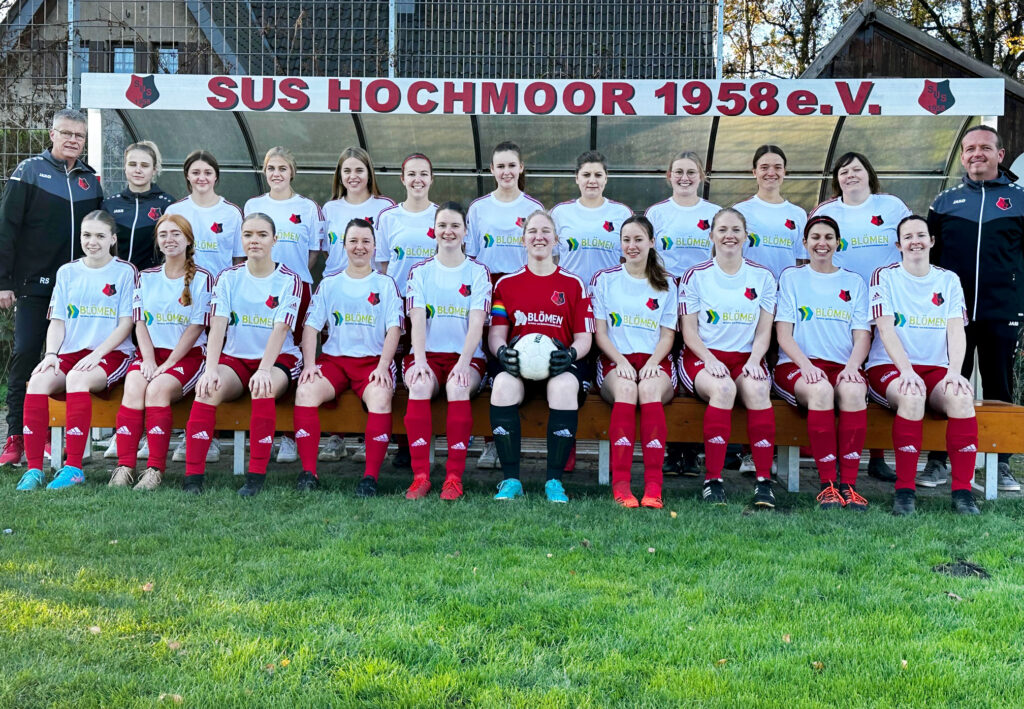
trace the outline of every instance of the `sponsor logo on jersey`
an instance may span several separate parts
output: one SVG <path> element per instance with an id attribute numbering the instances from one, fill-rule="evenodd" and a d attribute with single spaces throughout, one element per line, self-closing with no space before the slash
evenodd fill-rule
<path id="1" fill-rule="evenodd" d="M 795 230 L 796 226 L 795 222 L 791 219 L 787 219 L 784 224 L 787 229 L 791 230 Z"/>
<path id="2" fill-rule="evenodd" d="M 997 208 L 1004 211 L 1010 209 L 1012 205 L 1010 199 L 1004 197 L 1000 197 L 996 203 Z"/>
<path id="3" fill-rule="evenodd" d="M 88 191 L 90 188 L 89 182 L 83 177 L 78 177 L 78 185 L 80 189 Z"/>
<path id="4" fill-rule="evenodd" d="M 950 89 L 950 83 L 948 79 L 936 82 L 929 80 L 925 80 L 922 91 L 918 98 L 918 103 L 926 110 L 934 115 L 940 114 L 947 110 L 955 104 L 956 99 Z"/>
<path id="5" fill-rule="evenodd" d="M 849 290 L 840 289 L 838 296 L 840 300 L 846 302 L 850 302 L 852 298 Z"/>
<path id="6" fill-rule="evenodd" d="M 117 317 L 117 312 L 116 308 L 110 306 L 88 305 L 76 306 L 78 305 L 69 304 L 66 309 L 68 319 L 94 317 L 113 318 Z"/>
<path id="7" fill-rule="evenodd" d="M 143 320 L 149 328 L 155 324 L 162 325 L 183 325 L 187 326 L 189 323 L 189 317 L 185 315 L 174 313 L 153 313 L 149 311 L 143 311 Z"/>
<path id="8" fill-rule="evenodd" d="M 898 313 L 894 312 L 893 316 L 894 320 L 894 325 L 897 327 L 904 327 L 907 323 L 907 319 L 905 315 Z"/>
<path id="9" fill-rule="evenodd" d="M 613 327 L 617 327 L 622 325 L 622 318 L 620 314 L 614 312 L 610 312 L 608 316 L 610 323 Z"/>
<path id="10" fill-rule="evenodd" d="M 236 312 L 232 311 L 229 317 L 229 326 L 233 326 L 239 324 L 239 317 Z"/>
<path id="11" fill-rule="evenodd" d="M 461 284 L 459 291 L 460 295 L 467 297 L 471 295 L 471 284 Z"/>
<path id="12" fill-rule="evenodd" d="M 837 246 L 837 252 L 843 252 L 849 248 L 849 241 L 846 239 L 841 237 Z"/>
<path id="13" fill-rule="evenodd" d="M 759 235 L 752 232 L 747 235 L 748 243 L 748 247 L 756 247 L 760 245 L 761 239 Z"/>
<path id="14" fill-rule="evenodd" d="M 754 322 L 757 316 L 755 313 L 740 311 L 722 312 L 711 309 L 707 309 L 706 314 L 707 324 L 713 325 L 720 324 L 750 324 Z"/>
<path id="15" fill-rule="evenodd" d="M 717 311 L 709 308 L 706 312 L 707 324 L 718 324 L 721 320 L 720 316 Z"/>
<path id="16" fill-rule="evenodd" d="M 378 305 L 381 301 L 380 300 L 380 296 L 379 292 L 370 292 L 369 296 L 368 296 L 367 300 L 370 304 L 374 306 Z"/>
<path id="17" fill-rule="evenodd" d="M 706 219 L 699 219 L 697 223 L 698 228 L 705 231 L 710 229 L 710 221 Z"/>
<path id="18" fill-rule="evenodd" d="M 332 245 L 336 244 L 338 240 L 338 234 L 333 231 L 328 231 L 327 235 L 329 244 Z"/>
<path id="19" fill-rule="evenodd" d="M 434 317 L 436 310 L 433 305 L 427 304 L 425 307 L 426 315 L 426 319 L 430 319 Z"/>
<path id="20" fill-rule="evenodd" d="M 426 234 L 429 238 L 434 239 L 436 238 L 435 233 L 435 231 L 433 227 L 429 227 L 426 233 Z"/>
<path id="21" fill-rule="evenodd" d="M 658 321 L 652 318 L 644 317 L 641 315 L 623 315 L 616 313 L 609 313 L 609 319 L 613 326 L 622 326 L 642 328 L 650 330 L 657 329 L 659 325 Z"/>
<path id="22" fill-rule="evenodd" d="M 147 326 L 152 326 L 155 320 L 154 315 L 149 311 L 143 311 L 143 321 Z"/>
<path id="23" fill-rule="evenodd" d="M 155 84 L 155 79 L 153 75 L 141 76 L 132 74 L 128 88 L 125 93 L 125 97 L 132 103 L 140 108 L 144 108 L 152 104 L 159 98 L 160 94 Z"/>
<path id="24" fill-rule="evenodd" d="M 658 309 L 659 307 L 658 299 L 654 298 L 649 298 L 647 302 L 646 301 L 646 306 L 648 309 L 653 311 Z"/>
<path id="25" fill-rule="evenodd" d="M 813 311 L 810 307 L 806 306 L 800 306 L 798 310 L 801 321 L 807 321 L 813 318 Z"/>
<path id="26" fill-rule="evenodd" d="M 103 294 L 109 297 L 113 296 L 117 293 L 116 286 L 117 285 L 110 283 L 105 284 L 102 290 Z"/>
<path id="27" fill-rule="evenodd" d="M 871 224 L 875 226 L 880 226 L 884 224 L 883 216 L 879 215 L 873 215 L 870 220 Z"/>
<path id="28" fill-rule="evenodd" d="M 376 323 L 375 315 L 371 314 L 357 313 L 342 313 L 338 311 L 334 311 L 332 315 L 335 327 L 343 324 L 366 325 L 372 326 Z"/>
<path id="29" fill-rule="evenodd" d="M 545 312 L 538 313 L 532 312 L 526 313 L 517 310 L 514 314 L 515 324 L 516 328 L 530 324 L 541 325 L 549 325 L 559 327 L 562 325 L 563 319 L 562 315 L 543 313 Z"/>
<path id="30" fill-rule="evenodd" d="M 573 434 L 567 429 L 563 428 L 553 432 L 553 435 L 564 438 L 572 438 Z"/>
<path id="31" fill-rule="evenodd" d="M 748 300 L 754 301 L 758 296 L 755 288 L 751 287 L 746 287 L 744 295 Z"/>
<path id="32" fill-rule="evenodd" d="M 198 440 L 210 440 L 209 434 L 205 431 L 199 431 L 190 437 Z"/>
<path id="33" fill-rule="evenodd" d="M 573 237 L 566 238 L 567 247 L 570 252 L 574 252 L 578 250 L 580 246 L 579 240 Z"/>
<path id="34" fill-rule="evenodd" d="M 935 292 L 932 296 L 931 301 L 933 305 L 937 306 L 941 306 L 945 301 L 941 292 Z"/>
<path id="35" fill-rule="evenodd" d="M 554 305 L 559 306 L 564 305 L 566 301 L 565 293 L 560 291 L 554 291 L 551 297 L 551 301 Z"/>
<path id="36" fill-rule="evenodd" d="M 662 443 L 657 439 L 653 439 L 645 445 L 645 448 L 652 449 L 659 449 L 663 448 Z"/>
<path id="37" fill-rule="evenodd" d="M 275 295 L 270 295 L 265 302 L 267 307 L 273 309 L 277 307 L 280 303 L 279 297 Z"/>
<path id="38" fill-rule="evenodd" d="M 484 247 L 487 248 L 493 247 L 495 243 L 495 237 L 489 233 L 484 233 L 483 239 Z"/>
<path id="39" fill-rule="evenodd" d="M 663 250 L 670 250 L 673 246 L 673 238 L 665 236 L 660 239 Z"/>
<path id="40" fill-rule="evenodd" d="M 289 221 L 294 224 L 302 224 L 301 215 L 294 213 L 289 216 Z"/>
<path id="41" fill-rule="evenodd" d="M 395 254 L 397 260 L 403 260 L 405 256 L 405 250 L 401 247 L 395 247 L 392 249 Z"/>
<path id="42" fill-rule="evenodd" d="M 223 233 L 223 223 L 217 222 L 211 223 L 210 231 L 216 234 Z"/>
<path id="43" fill-rule="evenodd" d="M 521 216 L 516 219 L 515 226 L 521 228 L 524 226 L 525 222 L 525 218 Z"/>
<path id="44" fill-rule="evenodd" d="M 610 232 L 614 231 L 614 226 L 612 222 L 610 221 L 605 221 L 603 225 L 603 227 L 606 232 Z"/>

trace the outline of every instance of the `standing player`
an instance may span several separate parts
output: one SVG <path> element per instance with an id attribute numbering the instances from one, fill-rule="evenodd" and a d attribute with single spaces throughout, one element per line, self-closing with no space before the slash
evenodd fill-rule
<path id="1" fill-rule="evenodd" d="M 186 219 L 180 215 L 165 215 L 156 222 L 156 244 L 165 261 L 163 265 L 143 271 L 135 295 L 136 333 L 138 352 L 128 371 L 122 400 L 116 422 L 118 464 L 111 476 L 110 487 L 135 485 L 137 490 L 153 490 L 161 484 L 173 425 L 171 404 L 179 400 L 194 387 L 203 370 L 213 277 L 194 263 L 194 237 Z M 145 418 L 148 446 L 148 463 L 144 474 L 136 481 L 138 446 Z"/>
<path id="2" fill-rule="evenodd" d="M 202 493 L 207 451 L 215 432 L 216 408 L 220 403 L 237 399 L 249 388 L 253 410 L 250 421 L 250 459 L 244 485 L 238 492 L 244 497 L 256 496 L 262 489 L 272 448 L 276 419 L 275 400 L 286 392 L 290 383 L 301 371 L 301 354 L 292 337 L 302 289 L 300 277 L 283 265 L 273 262 L 272 251 L 276 239 L 274 221 L 265 214 L 255 213 L 247 216 L 242 224 L 242 239 L 247 261 L 224 272 L 218 278 L 213 290 L 211 324 L 204 372 L 196 385 L 196 396 L 186 428 L 187 449 L 184 491 L 195 494 Z M 304 476 L 300 476 L 297 487 L 307 490 L 313 484 Z"/>
<path id="3" fill-rule="evenodd" d="M 528 260 L 524 268 L 499 280 L 495 288 L 488 344 L 503 369 L 494 379 L 490 401 L 490 419 L 498 455 L 505 478 L 500 484 L 495 499 L 510 500 L 525 494 L 519 477 L 521 448 L 521 425 L 519 407 L 527 396 L 544 392 L 549 406 L 547 433 L 547 478 L 545 493 L 549 501 L 563 503 L 569 502 L 560 479 L 573 444 L 578 422 L 578 410 L 585 377 L 577 360 L 590 352 L 594 322 L 590 302 L 582 281 L 556 264 L 553 255 L 558 239 L 554 220 L 546 212 L 538 211 L 525 218 L 523 238 Z M 559 349 L 551 353 L 549 377 L 546 381 L 525 383 L 519 376 L 518 354 L 514 348 L 518 337 L 532 333 L 546 334 L 557 342 Z"/>
<path id="4" fill-rule="evenodd" d="M 763 359 L 769 347 L 776 297 L 776 282 L 768 269 L 743 257 L 748 229 L 742 214 L 737 209 L 725 208 L 712 221 L 712 239 L 716 256 L 688 270 L 679 286 L 681 323 L 685 347 L 679 366 L 680 377 L 688 390 L 708 402 L 703 424 L 706 471 L 702 497 L 713 504 L 725 504 L 722 470 L 731 429 L 731 414 L 738 393 L 747 409 L 747 426 L 757 481 L 754 502 L 757 507 L 774 508 L 775 499 L 770 480 L 775 434 L 775 420 L 770 401 L 771 380 Z"/>
<path id="5" fill-rule="evenodd" d="M 156 222 L 174 201 L 170 195 L 160 189 L 153 181 L 160 173 L 162 165 L 159 151 L 156 145 L 148 140 L 128 145 L 124 155 L 124 170 L 128 188 L 119 194 L 104 199 L 102 208 L 114 217 L 118 225 L 118 257 L 132 263 L 140 271 L 157 265 L 158 261 L 155 251 L 154 231 Z"/>
<path id="6" fill-rule="evenodd" d="M 864 282 L 857 274 L 834 266 L 832 259 L 842 238 L 840 228 L 830 216 L 812 216 L 805 229 L 803 243 L 810 257 L 808 264 L 784 270 L 779 282 L 778 307 L 775 319 L 780 351 L 773 382 L 776 392 L 791 404 L 806 407 L 810 448 L 818 469 L 821 491 L 817 499 L 822 509 L 848 506 L 852 509 L 865 510 L 868 502 L 854 490 L 866 429 L 866 383 L 861 370 L 870 345 L 867 292 Z M 840 471 L 839 486 L 835 487 L 837 459 Z M 837 403 L 839 409 L 838 440 L 835 413 Z"/>
<path id="7" fill-rule="evenodd" d="M 81 224 L 81 246 L 85 256 L 58 268 L 49 311 L 45 356 L 32 372 L 24 402 L 24 434 L 28 469 L 17 485 L 18 490 L 36 490 L 45 481 L 42 469 L 44 448 L 49 428 L 48 396 L 66 391 L 66 461 L 59 474 L 47 485 L 47 489 L 60 489 L 84 482 L 82 459 L 91 424 L 92 394 L 104 391 L 126 374 L 134 348 L 130 336 L 133 314 L 133 299 L 139 273 L 132 265 L 113 256 L 117 245 L 116 223 L 111 215 L 98 209 L 86 215 Z"/>
<path id="8" fill-rule="evenodd" d="M 833 259 L 836 265 L 858 274 L 868 285 L 875 269 L 900 261 L 895 226 L 911 212 L 904 202 L 894 195 L 881 193 L 877 174 L 867 157 L 859 153 L 847 152 L 836 161 L 832 174 L 833 198 L 817 206 L 810 216 L 828 216 L 835 220 L 842 234 L 839 247 Z M 872 449 L 867 471 L 871 477 L 888 482 L 895 482 L 896 475 L 884 459 L 882 450 Z M 941 460 L 938 466 L 929 463 L 918 479 L 919 484 L 932 487 L 945 482 L 944 465 Z"/>
<path id="9" fill-rule="evenodd" d="M 437 242 L 437 255 L 416 265 L 410 270 L 407 286 L 407 306 L 411 328 L 412 352 L 403 359 L 403 379 L 410 392 L 405 420 L 414 478 L 406 494 L 407 500 L 426 497 L 430 489 L 429 442 L 433 431 L 430 400 L 439 393 L 443 382 L 447 403 L 446 433 L 448 449 L 446 477 L 441 494 L 442 500 L 455 500 L 463 495 L 462 481 L 472 427 L 470 397 L 479 392 L 486 367 L 481 338 L 491 299 L 491 280 L 487 268 L 466 256 L 463 251 L 466 230 L 464 209 L 457 202 L 445 202 L 436 211 L 434 231 Z"/>
<path id="10" fill-rule="evenodd" d="M 701 186 L 707 177 L 700 157 L 694 151 L 683 151 L 673 157 L 666 172 L 666 178 L 672 190 L 672 197 L 649 207 L 645 214 L 654 227 L 655 242 L 666 269 L 677 281 L 691 267 L 708 259 L 711 253 L 710 224 L 720 207 L 699 197 Z M 665 471 L 695 477 L 700 474 L 697 458 L 701 450 L 699 444 L 669 443 L 666 448 Z M 681 352 L 682 345 L 681 335 L 677 335 L 673 353 Z"/>
<path id="11" fill-rule="evenodd" d="M 893 515 L 904 516 L 915 512 L 915 473 L 922 441 L 922 420 L 927 406 L 948 416 L 946 443 L 952 469 L 952 507 L 957 514 L 979 515 L 971 489 L 978 439 L 973 387 L 960 372 L 966 349 L 965 326 L 967 319 L 962 287 L 955 273 L 929 264 L 930 252 L 935 242 L 923 217 L 912 215 L 899 222 L 897 233 L 902 262 L 877 269 L 871 281 L 872 314 L 877 333 L 868 357 L 867 372 L 870 396 L 879 402 L 896 410 L 892 431 L 897 476 Z"/>
<path id="12" fill-rule="evenodd" d="M 601 153 L 594 151 L 583 152 L 577 159 L 575 177 L 581 195 L 578 199 L 558 204 L 550 211 L 558 232 L 559 266 L 588 282 L 597 271 L 617 265 L 622 255 L 619 241 L 615 236 L 619 231 L 623 222 L 632 215 L 632 210 L 624 204 L 607 199 L 603 194 L 608 181 L 607 161 Z"/>
<path id="13" fill-rule="evenodd" d="M 678 294 L 675 282 L 664 268 L 655 247 L 653 226 L 646 217 L 632 216 L 623 223 L 620 238 L 625 264 L 598 272 L 590 284 L 596 328 L 595 339 L 601 353 L 598 359 L 597 379 L 603 398 L 613 404 L 610 423 L 612 492 L 615 501 L 624 507 L 662 508 L 662 479 L 667 429 L 664 405 L 673 399 L 674 389 L 671 352 L 678 323 Z M 640 502 L 632 495 L 630 477 L 635 439 L 637 400 L 640 404 L 640 424 L 644 471 L 644 494 Z"/>
<path id="14" fill-rule="evenodd" d="M 747 228 L 747 247 L 744 253 L 746 258 L 769 269 L 777 280 L 784 268 L 795 265 L 798 260 L 807 260 L 807 255 L 802 246 L 801 238 L 807 218 L 806 211 L 783 198 L 781 190 L 786 173 L 786 157 L 782 149 L 774 145 L 762 145 L 755 151 L 753 159 L 753 173 L 758 185 L 757 193 L 748 199 L 735 205 L 735 209 L 745 217 Z"/>
<path id="15" fill-rule="evenodd" d="M 294 419 L 298 449 L 303 469 L 301 480 L 305 489 L 314 489 L 319 485 L 316 468 L 318 443 L 321 430 L 317 407 L 336 398 L 349 387 L 361 398 L 367 410 L 365 474 L 355 490 L 358 497 L 373 497 L 377 491 L 377 480 L 392 432 L 392 403 L 396 374 L 394 359 L 403 323 L 402 299 L 392 278 L 372 270 L 375 248 L 373 226 L 366 220 L 357 218 L 350 221 L 342 233 L 341 243 L 347 252 L 345 269 L 323 277 L 312 300 L 303 329 L 302 344 L 304 364 L 295 398 Z M 328 333 L 321 356 L 316 357 L 318 335 L 326 325 Z"/>

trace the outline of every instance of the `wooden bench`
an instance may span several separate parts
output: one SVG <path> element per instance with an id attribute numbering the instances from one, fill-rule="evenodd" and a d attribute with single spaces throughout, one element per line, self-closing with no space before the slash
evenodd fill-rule
<path id="1" fill-rule="evenodd" d="M 978 404 L 979 451 L 984 457 L 986 499 L 997 498 L 997 453 L 1024 453 L 1024 407 L 993 401 L 985 401 Z M 808 444 L 805 412 L 780 401 L 773 401 L 776 417 L 778 466 L 790 492 L 799 491 L 799 447 Z M 608 484 L 610 452 L 608 433 L 610 407 L 598 395 L 590 395 L 580 410 L 578 440 L 599 440 L 599 484 Z M 667 405 L 667 441 L 672 442 L 702 442 L 704 404 L 693 398 L 678 397 Z M 358 433 L 365 430 L 366 414 L 359 399 L 350 391 L 342 395 L 336 404 L 320 407 L 320 419 L 324 432 Z M 250 400 L 246 397 L 218 406 L 216 428 L 234 431 L 233 471 L 238 475 L 244 471 L 245 439 L 251 413 Z M 893 411 L 869 403 L 866 447 L 887 449 L 892 447 L 891 430 Z M 548 411 L 546 402 L 532 399 L 522 407 L 522 436 L 529 438 L 545 438 Z M 119 384 L 104 398 L 93 397 L 93 427 L 114 428 L 122 390 Z M 50 413 L 52 461 L 61 461 L 65 405 L 63 401 L 50 399 Z M 923 450 L 945 450 L 945 418 L 927 414 L 924 423 Z M 473 434 L 477 436 L 491 435 L 487 392 L 473 400 Z M 293 397 L 288 393 L 277 404 L 277 430 L 293 431 Z M 746 443 L 746 411 L 739 407 L 733 414 L 731 443 Z M 394 433 L 404 433 L 403 415 L 406 408 L 407 391 L 400 389 L 394 399 Z M 185 428 L 193 399 L 188 397 L 172 406 L 174 428 Z M 433 402 L 433 433 L 445 434 L 445 401 Z"/>

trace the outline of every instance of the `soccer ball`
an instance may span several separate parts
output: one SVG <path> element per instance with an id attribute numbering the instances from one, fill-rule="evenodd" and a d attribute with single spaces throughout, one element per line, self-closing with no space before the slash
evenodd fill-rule
<path id="1" fill-rule="evenodd" d="M 520 376 L 525 379 L 534 380 L 543 380 L 549 378 L 550 354 L 558 348 L 554 340 L 548 336 L 543 334 L 532 333 L 522 336 L 513 347 L 518 353 L 520 369 Z"/>

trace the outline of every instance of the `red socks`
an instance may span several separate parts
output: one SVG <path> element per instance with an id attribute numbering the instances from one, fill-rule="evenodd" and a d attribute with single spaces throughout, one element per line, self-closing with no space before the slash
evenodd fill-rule
<path id="1" fill-rule="evenodd" d="M 250 456 L 248 473 L 264 475 L 271 455 L 276 424 L 276 400 L 272 398 L 252 399 L 252 413 L 250 421 Z"/>
<path id="2" fill-rule="evenodd" d="M 207 454 L 215 434 L 216 412 L 216 406 L 194 401 L 186 427 L 186 476 L 204 474 Z"/>
<path id="3" fill-rule="evenodd" d="M 635 440 L 636 418 L 636 405 L 622 402 L 615 402 L 612 407 L 609 426 L 609 439 L 611 443 L 610 457 L 611 479 L 613 489 L 621 485 L 629 486 L 631 481 L 631 470 Z"/>
<path id="4" fill-rule="evenodd" d="M 25 394 L 23 410 L 23 433 L 28 469 L 35 469 L 42 470 L 43 466 L 44 451 L 49 431 L 48 396 L 44 394 Z"/>
<path id="5" fill-rule="evenodd" d="M 116 429 L 116 445 L 118 456 L 118 465 L 135 468 L 137 461 L 137 453 L 143 426 L 143 411 L 130 408 L 123 405 L 119 408 L 115 421 Z"/>
<path id="6" fill-rule="evenodd" d="M 447 428 L 448 456 L 446 466 L 447 478 L 461 481 L 465 469 L 470 435 L 472 430 L 472 412 L 470 400 L 464 401 L 449 401 L 447 412 Z"/>
<path id="7" fill-rule="evenodd" d="M 821 484 L 832 483 L 836 482 L 836 431 L 834 410 L 808 410 L 807 426 L 811 452 L 816 464 Z"/>
<path id="8" fill-rule="evenodd" d="M 769 408 L 761 410 L 747 410 L 747 426 L 753 460 L 758 481 L 770 480 L 772 463 L 774 455 L 775 433 L 775 425 L 774 408 Z"/>
<path id="9" fill-rule="evenodd" d="M 162 471 L 166 471 L 166 460 L 169 447 L 173 424 L 171 407 L 160 407 L 152 406 L 146 408 L 147 440 L 149 451 L 147 466 Z M 120 453 L 120 442 L 118 448 Z"/>
<path id="10" fill-rule="evenodd" d="M 92 406 L 90 392 L 75 392 L 66 394 L 66 446 L 67 450 L 65 464 L 80 469 L 82 465 L 82 460 L 90 429 Z"/>
<path id="11" fill-rule="evenodd" d="M 951 490 L 970 490 L 976 460 L 978 436 L 978 430 L 976 417 L 972 416 L 968 418 L 948 418 L 946 434 L 946 444 L 951 466 Z"/>
<path id="12" fill-rule="evenodd" d="M 644 470 L 644 496 L 660 498 L 662 493 L 663 473 L 662 467 L 664 462 L 667 431 L 666 417 L 664 407 L 659 401 L 640 405 L 640 433 Z"/>
<path id="13" fill-rule="evenodd" d="M 430 468 L 430 443 L 432 432 L 432 424 L 430 400 L 421 400 L 409 399 L 404 421 L 409 443 L 411 465 L 415 478 L 429 478 Z"/>
<path id="14" fill-rule="evenodd" d="M 368 413 L 364 438 L 366 455 L 366 462 L 365 475 L 376 480 L 379 475 L 379 471 L 385 457 L 392 431 L 392 413 Z"/>
<path id="15" fill-rule="evenodd" d="M 901 417 L 897 415 L 894 420 L 892 430 L 897 480 L 895 484 L 895 489 L 905 489 L 914 490 L 916 486 L 915 480 L 917 464 L 922 440 L 923 421 L 912 421 Z"/>
<path id="16" fill-rule="evenodd" d="M 316 468 L 321 430 L 317 407 L 295 405 L 293 412 L 293 418 L 295 429 L 295 437 L 297 448 L 303 471 L 311 472 L 317 478 Z"/>
<path id="17" fill-rule="evenodd" d="M 705 454 L 706 480 L 717 479 L 721 481 L 728 441 L 731 433 L 731 410 L 718 408 L 709 405 L 705 411 L 703 427 Z"/>
<path id="18" fill-rule="evenodd" d="M 855 485 L 857 478 L 861 455 L 866 435 L 867 413 L 866 409 L 852 412 L 839 411 L 837 442 L 837 453 L 839 457 L 839 464 L 840 482 L 844 484 Z"/>

